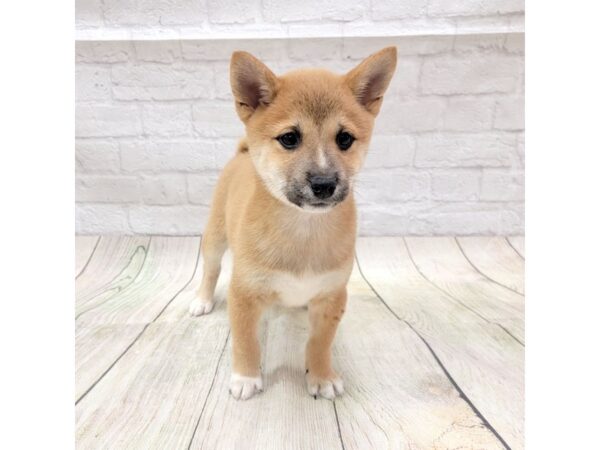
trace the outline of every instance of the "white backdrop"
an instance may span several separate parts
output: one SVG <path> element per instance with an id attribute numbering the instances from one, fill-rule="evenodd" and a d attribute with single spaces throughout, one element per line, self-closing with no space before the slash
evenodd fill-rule
<path id="1" fill-rule="evenodd" d="M 262 2 L 170 1 L 77 1 L 76 84 L 76 226 L 79 233 L 201 234 L 218 171 L 234 153 L 236 141 L 244 131 L 234 111 L 228 84 L 228 59 L 233 50 L 244 49 L 262 58 L 276 73 L 303 66 L 319 66 L 345 72 L 371 52 L 388 45 L 398 46 L 399 65 L 378 120 L 366 166 L 357 186 L 361 234 L 414 235 L 447 234 L 522 234 L 524 222 L 523 191 L 524 128 L 523 117 L 524 44 L 522 2 L 505 1 L 419 2 L 318 1 L 290 2 L 267 0 Z"/>

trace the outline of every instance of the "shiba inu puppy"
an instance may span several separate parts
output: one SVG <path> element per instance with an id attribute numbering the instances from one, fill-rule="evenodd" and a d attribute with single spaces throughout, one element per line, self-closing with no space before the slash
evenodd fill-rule
<path id="1" fill-rule="evenodd" d="M 264 309 L 277 302 L 290 307 L 308 306 L 310 333 L 305 355 L 306 377 L 309 394 L 330 399 L 343 393 L 343 382 L 331 365 L 331 346 L 347 301 L 346 286 L 352 269 L 356 235 L 356 211 L 353 196 L 353 181 L 366 155 L 375 119 L 396 66 L 396 48 L 388 47 L 370 56 L 347 74 L 340 75 L 321 69 L 300 70 L 277 76 L 259 60 L 245 52 L 234 52 L 231 59 L 230 79 L 237 112 L 246 129 L 246 136 L 240 143 L 235 157 L 225 166 L 217 185 L 208 222 L 202 241 L 204 272 L 198 296 L 190 305 L 190 314 L 195 315 L 209 314 L 214 304 L 214 291 L 220 271 L 222 255 L 229 246 L 233 255 L 233 271 L 227 299 L 232 341 L 232 373 L 229 390 L 235 399 L 247 399 L 262 390 L 258 333 L 259 320 Z"/>

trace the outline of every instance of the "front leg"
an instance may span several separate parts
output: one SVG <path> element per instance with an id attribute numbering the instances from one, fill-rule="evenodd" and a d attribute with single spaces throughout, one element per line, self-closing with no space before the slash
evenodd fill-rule
<path id="1" fill-rule="evenodd" d="M 232 339 L 232 373 L 230 383 L 230 392 L 235 399 L 246 400 L 262 390 L 262 380 L 260 370 L 260 344 L 258 338 L 258 328 L 263 305 L 259 297 L 244 293 L 244 289 L 236 288 L 232 285 L 227 299 Z"/>
<path id="2" fill-rule="evenodd" d="M 339 290 L 329 295 L 315 298 L 309 304 L 310 336 L 306 348 L 306 365 L 307 371 L 306 376 L 309 393 L 315 397 L 319 395 L 328 399 L 333 399 L 336 395 L 340 395 L 344 392 L 342 379 L 336 374 L 331 365 L 331 348 L 338 325 L 344 313 L 347 299 L 346 287 Z"/>

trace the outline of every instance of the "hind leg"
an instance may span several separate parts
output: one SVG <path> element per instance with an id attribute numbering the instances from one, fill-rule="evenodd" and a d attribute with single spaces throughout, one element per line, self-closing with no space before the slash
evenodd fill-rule
<path id="1" fill-rule="evenodd" d="M 214 293 L 220 272 L 222 256 L 227 248 L 227 242 L 224 219 L 224 212 L 212 210 L 202 241 L 201 250 L 203 261 L 203 277 L 195 299 L 191 303 L 189 307 L 189 311 L 191 315 L 196 316 L 207 314 L 212 311 L 214 304 Z"/>

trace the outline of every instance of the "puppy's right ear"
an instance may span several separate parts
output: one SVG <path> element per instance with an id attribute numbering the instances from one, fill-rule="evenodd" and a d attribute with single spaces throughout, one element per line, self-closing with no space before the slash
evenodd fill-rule
<path id="1" fill-rule="evenodd" d="M 277 78 L 273 72 L 265 65 L 260 61 L 249 53 L 242 51 L 237 51 L 232 54 L 230 69 L 230 81 L 234 98 L 236 103 L 236 109 L 239 116 L 243 122 L 246 122 L 257 109 L 262 106 L 267 106 L 275 97 L 278 83 Z"/>

